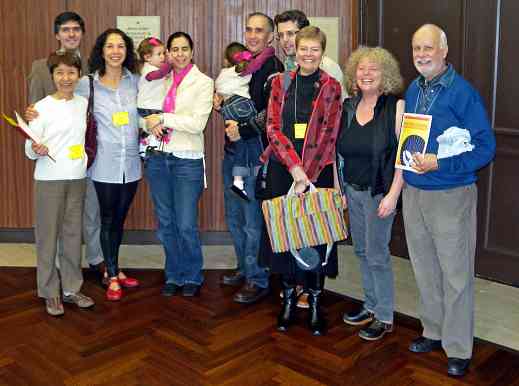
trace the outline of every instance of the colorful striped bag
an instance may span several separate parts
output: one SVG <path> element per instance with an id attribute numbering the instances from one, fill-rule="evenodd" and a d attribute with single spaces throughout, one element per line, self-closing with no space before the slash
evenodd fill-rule
<path id="1" fill-rule="evenodd" d="M 294 184 L 287 195 L 263 201 L 262 209 L 273 252 L 277 253 L 325 244 L 330 244 L 347 238 L 347 231 L 343 213 L 343 204 L 340 192 L 335 189 L 327 188 L 317 188 L 311 184 L 309 192 L 297 196 L 293 191 Z"/>

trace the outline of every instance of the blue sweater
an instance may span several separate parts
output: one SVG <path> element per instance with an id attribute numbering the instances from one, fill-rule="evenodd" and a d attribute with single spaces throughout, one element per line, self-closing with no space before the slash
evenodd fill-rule
<path id="1" fill-rule="evenodd" d="M 471 137 L 471 143 L 475 146 L 473 150 L 454 156 L 438 160 L 438 170 L 422 174 L 407 171 L 403 173 L 405 182 L 414 187 L 425 190 L 443 190 L 471 184 L 477 180 L 476 172 L 489 163 L 493 159 L 495 152 L 495 138 L 488 119 L 484 105 L 478 92 L 450 66 L 434 88 L 431 95 L 437 94 L 427 112 L 419 111 L 419 97 L 423 94 L 420 89 L 420 83 L 424 79 L 420 77 L 413 81 L 406 92 L 405 99 L 406 112 L 413 113 L 424 113 L 432 115 L 432 124 L 426 153 L 437 154 L 438 150 L 437 138 L 447 129 L 453 126 L 469 130 Z"/>

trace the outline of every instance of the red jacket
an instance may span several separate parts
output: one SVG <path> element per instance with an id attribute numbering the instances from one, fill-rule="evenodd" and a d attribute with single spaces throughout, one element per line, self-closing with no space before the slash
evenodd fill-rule
<path id="1" fill-rule="evenodd" d="M 305 136 L 301 159 L 295 150 L 291 142 L 282 131 L 281 117 L 285 100 L 287 96 L 283 89 L 283 74 L 278 75 L 273 79 L 268 107 L 267 134 L 269 144 L 260 159 L 264 162 L 273 154 L 289 171 L 296 166 L 302 166 L 308 177 L 312 182 L 316 181 L 321 171 L 328 165 L 335 162 L 335 144 L 337 139 L 340 123 L 342 107 L 341 98 L 341 86 L 337 81 L 321 69 L 319 81 L 319 90 L 316 97 L 312 102 L 312 111 Z M 295 77 L 295 72 L 289 72 L 292 81 Z"/>

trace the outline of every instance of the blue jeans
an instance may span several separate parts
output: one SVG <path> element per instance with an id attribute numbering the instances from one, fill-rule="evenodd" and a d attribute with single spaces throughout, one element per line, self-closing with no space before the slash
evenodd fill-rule
<path id="1" fill-rule="evenodd" d="M 165 273 L 166 283 L 172 283 L 182 286 L 188 283 L 199 285 L 203 282 L 202 268 L 203 264 L 203 259 L 198 226 L 198 204 L 203 188 L 203 162 L 201 158 L 196 160 L 179 158 L 167 153 L 156 153 L 150 155 L 145 162 L 145 174 L 149 184 L 155 212 L 158 222 L 158 237 L 163 245 L 165 252 Z"/>
<path id="2" fill-rule="evenodd" d="M 352 240 L 355 252 L 360 260 L 360 268 L 365 298 L 364 305 L 365 309 L 375 314 L 376 319 L 388 323 L 393 323 L 394 301 L 394 282 L 391 257 L 389 250 L 389 244 L 391 237 L 391 231 L 394 218 L 394 213 L 387 217 L 382 219 L 377 216 L 377 209 L 383 197 L 382 193 L 372 198 L 371 190 L 363 191 L 357 191 L 350 185 L 346 183 L 346 191 Z"/>
<path id="3" fill-rule="evenodd" d="M 264 269 L 259 267 L 258 262 L 258 254 L 262 230 L 264 225 L 263 218 L 260 206 L 260 202 L 255 199 L 255 187 L 256 175 L 244 177 L 245 189 L 250 200 L 248 202 L 237 197 L 226 189 L 224 189 L 225 213 L 226 222 L 232 237 L 238 264 L 238 270 L 246 279 L 250 283 L 262 288 L 267 288 L 269 284 L 268 272 Z M 231 185 L 233 180 L 232 169 L 234 163 L 233 154 L 226 152 L 222 163 L 224 186 L 227 187 Z"/>

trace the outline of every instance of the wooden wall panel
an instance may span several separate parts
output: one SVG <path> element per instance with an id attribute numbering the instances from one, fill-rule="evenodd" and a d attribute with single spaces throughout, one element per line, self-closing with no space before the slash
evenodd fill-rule
<path id="1" fill-rule="evenodd" d="M 55 15 L 65 9 L 65 0 L 49 0 L 44 2 L 37 0 L 0 0 L 0 74 L 0 113 L 6 113 L 12 117 L 14 109 L 21 111 L 26 104 L 27 97 L 26 76 L 30 71 L 33 59 L 46 56 L 57 47 L 52 25 Z M 24 141 L 20 135 L 2 121 L 0 127 L 0 228 L 27 228 L 32 226 L 33 202 L 32 198 L 33 184 L 33 163 L 25 158 L 23 147 Z"/>
<path id="2" fill-rule="evenodd" d="M 19 27 L 12 17 L 12 23 L 4 23 L 0 37 L 2 44 L 0 90 L 2 111 L 11 111 L 15 108 L 22 109 L 25 105 L 25 77 L 34 58 L 46 55 L 55 48 L 52 26 L 53 19 L 60 12 L 66 9 L 77 12 L 84 17 L 87 31 L 81 48 L 82 56 L 88 57 L 96 37 L 107 28 L 115 26 L 117 15 L 161 15 L 161 36 L 164 41 L 171 33 L 181 30 L 189 33 L 195 42 L 194 61 L 203 72 L 215 78 L 220 70 L 224 46 L 234 40 L 243 41 L 246 15 L 254 11 L 260 11 L 272 16 L 287 9 L 301 9 L 309 16 L 340 16 L 340 65 L 344 65 L 352 46 L 352 10 L 356 0 L 139 0 L 78 0 L 30 1 L 17 1 L 16 20 L 25 19 L 31 21 L 23 26 L 23 36 L 19 35 Z M 5 134 L 3 129 L 0 133 L 1 143 L 2 170 L 0 174 L 0 192 L 5 198 L 0 205 L 0 228 L 26 228 L 32 225 L 32 205 L 25 204 L 31 201 L 32 183 L 32 164 L 24 158 L 21 145 L 23 141 L 12 133 Z M 221 171 L 221 161 L 223 157 L 224 132 L 222 118 L 216 113 L 212 113 L 205 131 L 206 161 L 208 189 L 204 191 L 200 207 L 200 223 L 202 231 L 226 231 L 223 206 L 223 191 Z M 147 185 L 143 179 L 126 224 L 127 229 L 146 230 L 156 227 Z M 23 65 L 8 51 L 8 37 L 14 38 L 16 30 L 16 38 L 23 43 Z M 2 21 L 8 19 L 3 16 L 16 11 L 10 10 L 13 0 L 0 0 Z"/>

